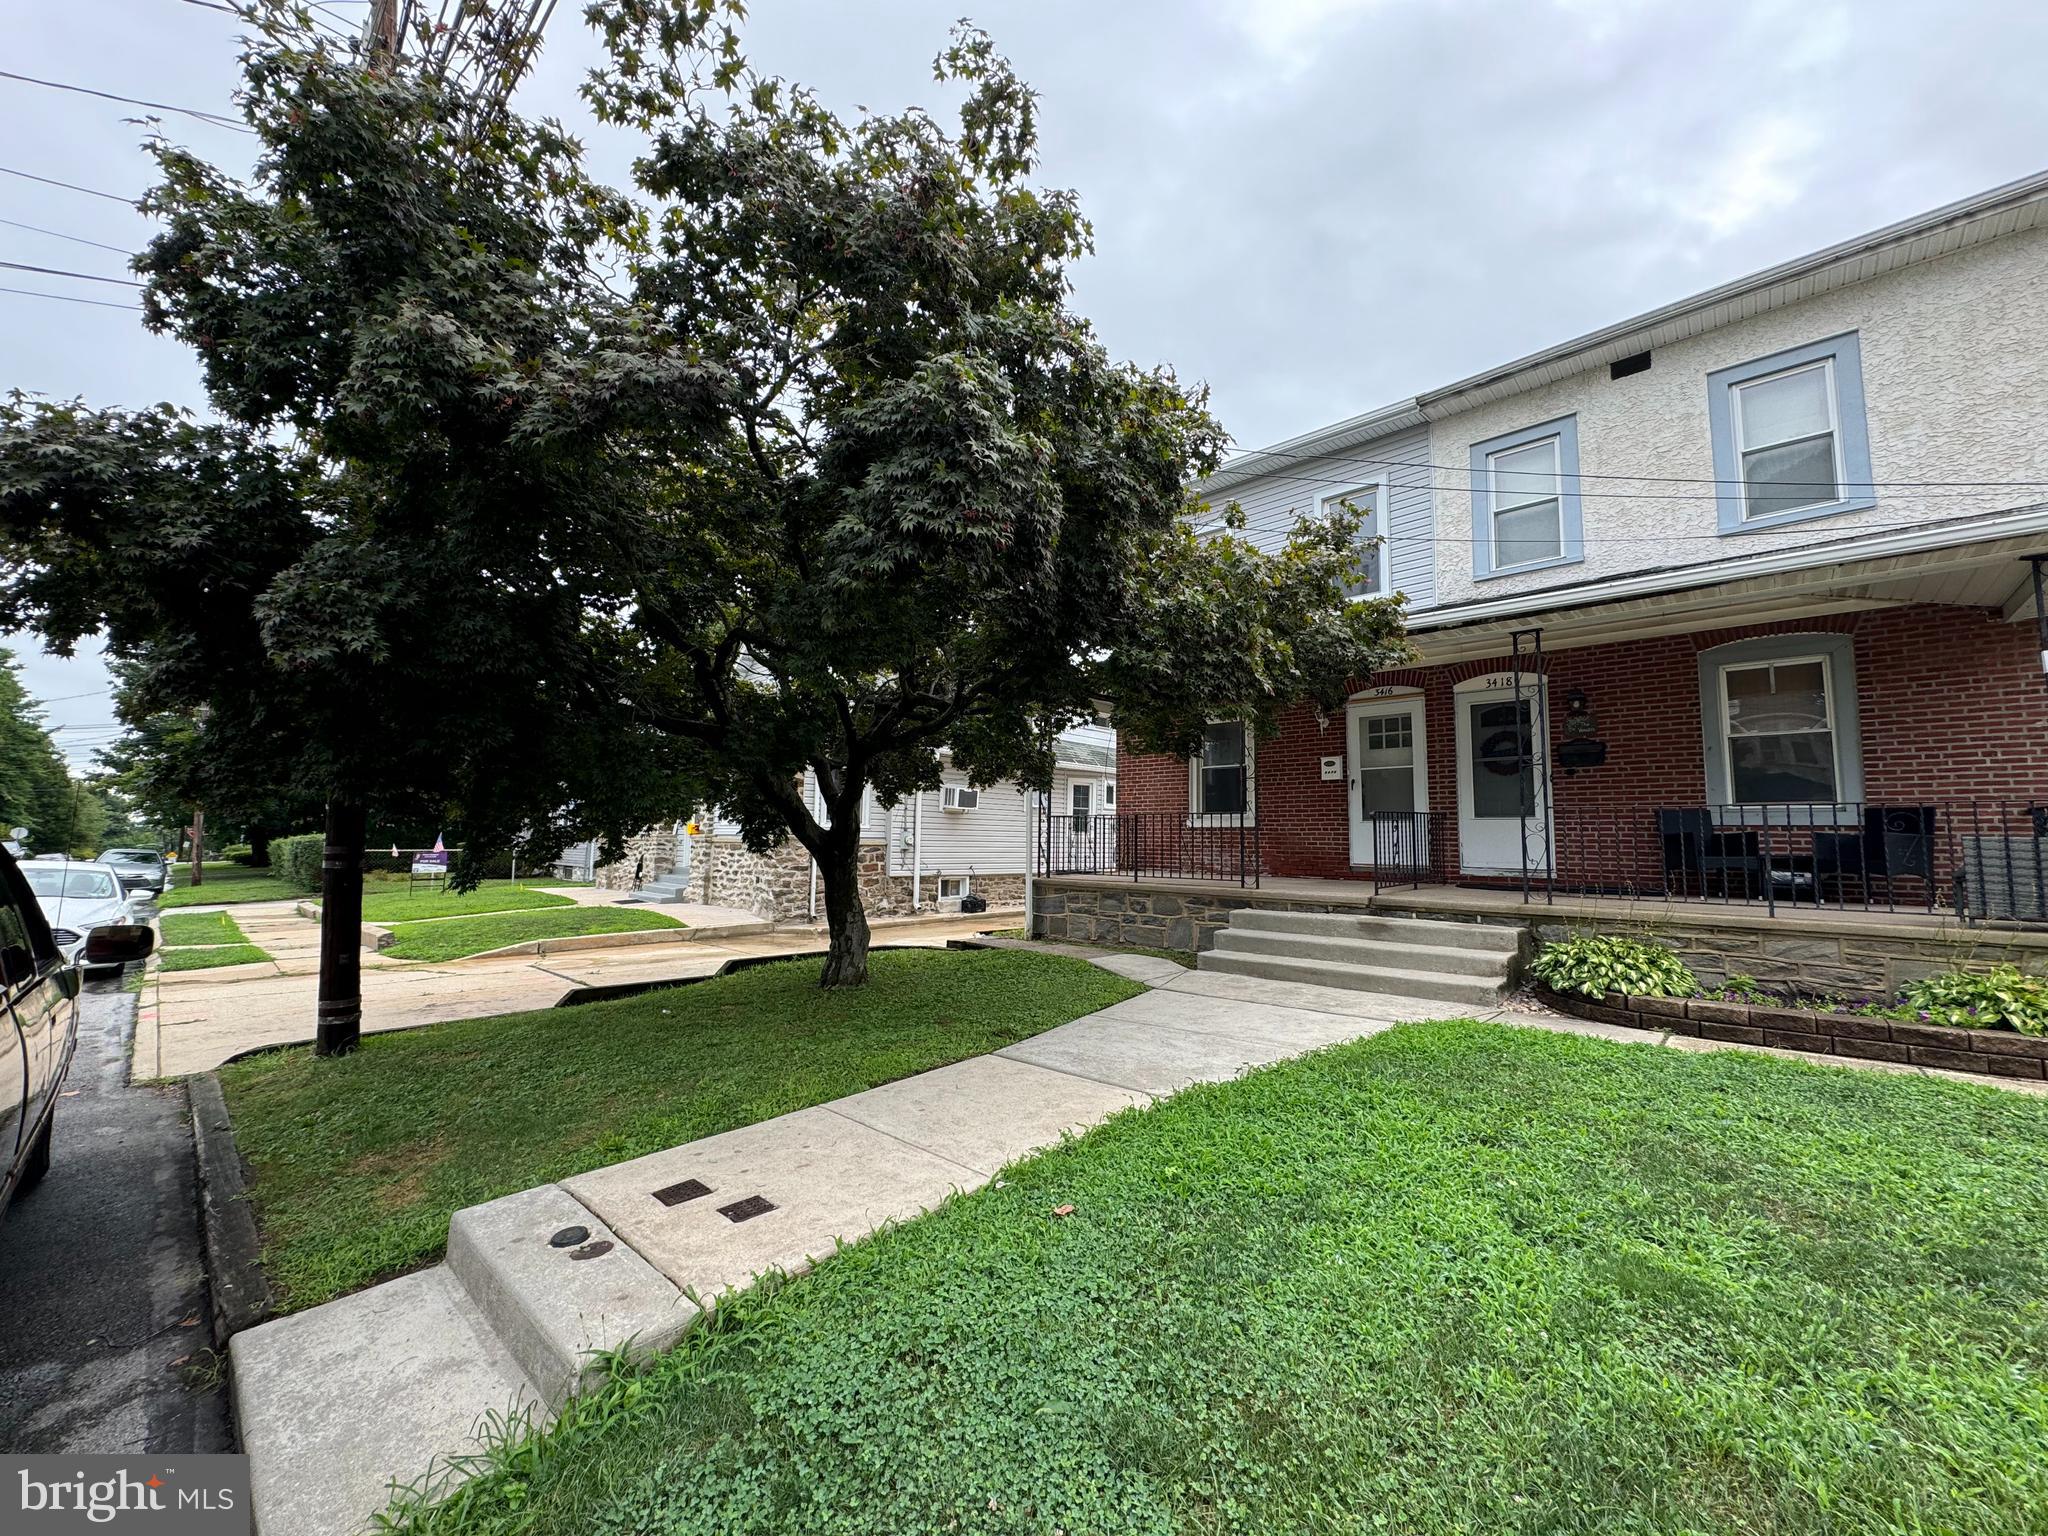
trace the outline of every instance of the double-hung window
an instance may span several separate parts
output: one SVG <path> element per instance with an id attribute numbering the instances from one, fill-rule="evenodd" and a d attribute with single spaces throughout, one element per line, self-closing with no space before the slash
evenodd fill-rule
<path id="1" fill-rule="evenodd" d="M 1864 798 L 1854 640 L 1847 634 L 1821 632 L 1758 637 L 1710 648 L 1699 655 L 1708 802 L 1716 806 L 1782 808 L 1762 819 L 1809 826 L 1817 818 L 1854 820 L 1853 808 Z"/>
<path id="2" fill-rule="evenodd" d="M 1474 578 L 1504 575 L 1582 560 L 1584 545 L 1580 502 L 1576 418 L 1566 417 L 1471 445 Z"/>
<path id="3" fill-rule="evenodd" d="M 1839 776 L 1828 661 L 1826 656 L 1803 656 L 1722 667 L 1719 672 L 1729 788 L 1736 803 L 1831 803 L 1839 799 Z"/>
<path id="4" fill-rule="evenodd" d="M 1863 399 L 1858 338 L 1850 333 L 1709 374 L 1709 412 L 1721 533 L 1734 533 L 1848 511 L 1875 506 Z"/>
<path id="5" fill-rule="evenodd" d="M 1326 494 L 1318 498 L 1319 509 L 1328 512 L 1347 502 L 1361 515 L 1358 577 L 1344 588 L 1347 596 L 1375 596 L 1386 592 L 1384 551 L 1382 544 L 1387 496 L 1384 480 L 1343 491 Z"/>
<path id="6" fill-rule="evenodd" d="M 1733 419 L 1746 521 L 1839 501 L 1842 478 L 1832 359 L 1824 359 L 1734 387 Z"/>
<path id="7" fill-rule="evenodd" d="M 1244 724 L 1236 722 L 1213 722 L 1206 727 L 1200 753 L 1192 763 L 1191 810 L 1196 817 L 1241 816 L 1250 810 L 1248 741 Z"/>

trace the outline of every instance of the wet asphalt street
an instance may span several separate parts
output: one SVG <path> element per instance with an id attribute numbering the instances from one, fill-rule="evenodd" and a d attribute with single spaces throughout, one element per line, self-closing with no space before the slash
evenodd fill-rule
<path id="1" fill-rule="evenodd" d="M 225 1396 L 210 1360 L 195 1161 L 183 1086 L 130 1085 L 126 1066 L 137 1001 L 116 980 L 94 980 L 80 997 L 80 1045 L 56 1113 L 53 1165 L 40 1187 L 15 1199 L 0 1220 L 0 1452 L 218 1452 L 232 1449 Z"/>

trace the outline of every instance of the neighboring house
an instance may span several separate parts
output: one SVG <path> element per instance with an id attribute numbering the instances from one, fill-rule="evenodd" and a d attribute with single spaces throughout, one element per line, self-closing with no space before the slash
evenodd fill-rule
<path id="1" fill-rule="evenodd" d="M 912 795 L 891 808 L 878 805 L 871 791 L 863 808 L 861 874 L 863 900 L 869 916 L 959 910 L 964 897 L 978 895 L 993 909 L 1022 908 L 1027 857 L 1027 821 L 1034 803 L 1013 781 L 976 789 L 941 751 L 943 787 Z M 654 828 L 629 841 L 625 859 L 595 871 L 598 884 L 615 888 L 645 887 L 663 897 L 745 909 L 776 922 L 823 918 L 823 898 L 808 855 L 793 838 L 760 855 L 745 849 L 736 824 L 708 811 L 689 827 Z M 1085 723 L 1060 735 L 1050 806 L 1068 827 L 1101 823 L 1106 833 L 1116 806 L 1116 748 L 1114 731 L 1106 725 Z M 805 799 L 822 815 L 813 774 L 805 774 Z"/>
<path id="2" fill-rule="evenodd" d="M 2048 548 L 2048 174 L 2004 186 L 1230 463 L 1201 488 L 1214 507 L 1238 500 L 1255 534 L 1276 540 L 1294 513 L 1349 496 L 1384 540 L 1368 590 L 1406 593 L 1418 664 L 1357 682 L 1341 717 L 1295 711 L 1278 739 L 1253 747 L 1236 724 L 1219 722 L 1196 762 L 1124 754 L 1120 766 L 1126 838 L 1183 828 L 1179 874 L 1226 874 L 1238 846 L 1254 874 L 1480 884 L 1535 878 L 1577 891 L 1625 893 L 1713 886 L 1727 895 L 1975 907 L 1977 915 L 2039 916 L 2048 820 L 2048 640 L 2028 559 Z"/>

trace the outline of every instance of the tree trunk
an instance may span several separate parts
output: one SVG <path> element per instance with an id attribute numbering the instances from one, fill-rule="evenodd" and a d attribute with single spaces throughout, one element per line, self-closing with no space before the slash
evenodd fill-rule
<path id="1" fill-rule="evenodd" d="M 867 982 L 870 935 L 858 884 L 859 842 L 856 834 L 844 848 L 832 848 L 817 863 L 825 901 L 830 945 L 820 981 L 823 987 L 859 986 Z"/>
<path id="2" fill-rule="evenodd" d="M 269 851 L 270 835 L 267 831 L 251 830 L 248 835 L 251 849 L 250 866 L 258 868 L 268 868 L 270 864 Z"/>
<path id="3" fill-rule="evenodd" d="M 188 875 L 188 884 L 196 887 L 204 884 L 204 815 L 203 808 L 195 806 L 190 831 L 191 848 Z"/>
<path id="4" fill-rule="evenodd" d="M 315 1052 L 319 1056 L 338 1056 L 354 1050 L 359 1042 L 361 1017 L 360 964 L 361 925 L 366 814 L 363 804 L 335 798 L 328 802 L 322 869 L 320 954 Z"/>

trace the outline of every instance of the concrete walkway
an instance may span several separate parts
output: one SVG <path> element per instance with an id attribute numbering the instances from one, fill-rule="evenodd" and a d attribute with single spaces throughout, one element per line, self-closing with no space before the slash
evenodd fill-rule
<path id="1" fill-rule="evenodd" d="M 402 962 L 364 951 L 361 958 L 365 1033 L 550 1007 L 570 992 L 595 986 L 683 979 L 711 974 L 734 957 L 808 953 L 823 948 L 822 936 L 808 930 L 784 931 L 656 945 L 630 943 L 550 954 L 486 956 L 439 963 Z M 175 1077 L 210 1070 L 242 1050 L 308 1040 L 313 1035 L 318 924 L 291 914 L 290 906 L 264 902 L 228 908 L 251 940 L 273 956 L 275 963 L 185 972 L 156 972 L 145 986 L 138 1017 L 133 1068 L 136 1078 Z M 1005 921 L 999 914 L 968 918 L 874 925 L 875 944 L 939 947 Z"/>
<path id="2" fill-rule="evenodd" d="M 642 1354 L 670 1346 L 719 1295 L 773 1270 L 799 1274 L 835 1248 L 986 1184 L 1003 1166 L 1127 1108 L 1309 1051 L 1447 1013 L 1444 1003 L 1227 974 L 1192 972 L 1161 958 L 1077 951 L 1094 963 L 1147 984 L 1147 992 L 994 1053 L 456 1213 L 445 1264 L 236 1335 L 231 1346 L 238 1424 L 251 1459 L 256 1519 L 270 1536 L 354 1536 L 388 1501 L 389 1489 L 478 1449 L 474 1431 L 487 1414 L 541 1418 L 582 1385 L 591 1352 L 629 1347 Z M 1658 1037 L 1547 1012 L 1504 1008 L 1464 1015 L 1642 1044 Z M 1687 1049 L 1748 1049 L 1675 1036 L 1664 1042 Z M 1827 1065 L 1880 1069 L 1883 1064 L 1828 1060 Z"/>

